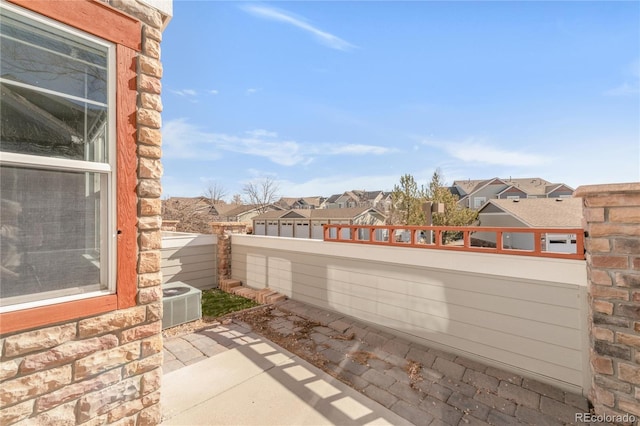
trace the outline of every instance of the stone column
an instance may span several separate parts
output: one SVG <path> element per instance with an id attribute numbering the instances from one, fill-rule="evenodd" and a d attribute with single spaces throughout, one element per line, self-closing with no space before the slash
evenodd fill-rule
<path id="1" fill-rule="evenodd" d="M 231 234 L 246 234 L 247 225 L 239 222 L 212 222 L 211 224 L 213 232 L 217 237 L 217 281 L 219 286 L 223 279 L 231 279 Z"/>
<path id="2" fill-rule="evenodd" d="M 592 384 L 589 396 L 598 415 L 617 415 L 632 414 L 640 418 L 640 183 L 623 184 L 583 186 L 578 188 L 574 196 L 583 198 L 583 208 L 586 233 L 586 259 L 589 282 L 590 324 L 590 353 Z"/>

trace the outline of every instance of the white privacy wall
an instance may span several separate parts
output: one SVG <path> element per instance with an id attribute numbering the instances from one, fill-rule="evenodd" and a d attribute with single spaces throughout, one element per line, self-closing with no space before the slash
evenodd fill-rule
<path id="1" fill-rule="evenodd" d="M 232 277 L 253 288 L 269 287 L 295 300 L 331 310 L 387 328 L 398 334 L 417 342 L 447 350 L 576 392 L 585 392 L 589 385 L 587 312 L 586 307 L 586 269 L 584 261 L 393 247 L 374 246 L 277 237 L 232 235 Z"/>
<path id="2" fill-rule="evenodd" d="M 163 232 L 162 239 L 161 262 L 161 268 L 163 276 L 162 284 L 181 282 L 201 290 L 217 287 L 217 236 L 207 234 L 195 234 L 176 232 Z"/>

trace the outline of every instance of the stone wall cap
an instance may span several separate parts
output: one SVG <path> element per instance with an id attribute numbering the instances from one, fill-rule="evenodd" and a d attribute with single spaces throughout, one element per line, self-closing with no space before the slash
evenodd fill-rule
<path id="1" fill-rule="evenodd" d="M 631 182 L 629 183 L 603 184 L 595 185 L 584 185 L 577 188 L 573 195 L 575 197 L 587 197 L 596 195 L 640 192 L 640 182 Z"/>

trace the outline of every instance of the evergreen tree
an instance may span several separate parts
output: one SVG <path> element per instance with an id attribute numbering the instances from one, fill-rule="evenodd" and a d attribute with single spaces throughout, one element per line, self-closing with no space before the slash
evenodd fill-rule
<path id="1" fill-rule="evenodd" d="M 426 216 L 423 210 L 423 204 L 427 201 L 444 204 L 444 213 L 432 213 L 432 224 L 436 226 L 467 226 L 473 224 L 477 217 L 477 211 L 463 207 L 458 204 L 458 197 L 452 194 L 444 182 L 441 171 L 438 169 L 433 173 L 432 178 L 427 188 L 419 187 L 413 176 L 409 174 L 401 176 L 399 184 L 394 186 L 392 194 L 392 208 L 389 224 L 416 225 L 425 225 Z M 447 232 L 444 240 L 448 242 L 458 237 L 460 233 Z"/>
<path id="2" fill-rule="evenodd" d="M 433 175 L 427 191 L 427 198 L 434 203 L 440 203 L 444 204 L 444 213 L 433 213 L 432 221 L 434 226 L 468 226 L 473 224 L 477 218 L 478 212 L 474 210 L 460 206 L 456 195 L 452 194 L 445 184 L 442 177 L 441 171 L 438 168 Z M 444 238 L 446 243 L 461 237 L 461 233 L 446 232 Z"/>
<path id="3" fill-rule="evenodd" d="M 419 187 L 413 176 L 409 174 L 401 176 L 399 185 L 395 185 L 392 194 L 392 201 L 391 216 L 389 222 L 393 224 L 412 225 L 424 225 L 426 219 L 424 211 L 422 209 L 422 205 L 425 201 L 425 191 L 423 187 Z"/>

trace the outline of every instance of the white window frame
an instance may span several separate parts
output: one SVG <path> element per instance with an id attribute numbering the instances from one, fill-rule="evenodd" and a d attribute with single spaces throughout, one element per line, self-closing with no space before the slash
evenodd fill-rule
<path id="1" fill-rule="evenodd" d="M 473 199 L 474 205 L 474 209 L 477 209 L 481 207 L 486 203 L 486 197 L 474 197 Z"/>
<path id="2" fill-rule="evenodd" d="M 116 159 L 117 155 L 116 136 L 117 132 L 116 113 L 116 44 L 43 16 L 0 1 L 0 7 L 48 27 L 98 45 L 107 49 L 107 126 L 106 155 L 107 161 L 103 163 L 0 151 L 0 165 L 7 166 L 69 172 L 91 172 L 107 177 L 101 180 L 101 191 L 106 191 L 105 202 L 100 205 L 101 266 L 100 271 L 101 285 L 106 283 L 106 289 L 70 295 L 55 296 L 56 290 L 50 298 L 4 306 L 0 306 L 0 313 L 9 312 L 78 300 L 116 293 L 117 248 Z M 100 105 L 104 104 L 60 92 L 2 79 L 4 83 L 28 88 L 43 93 L 47 93 L 69 99 Z"/>

